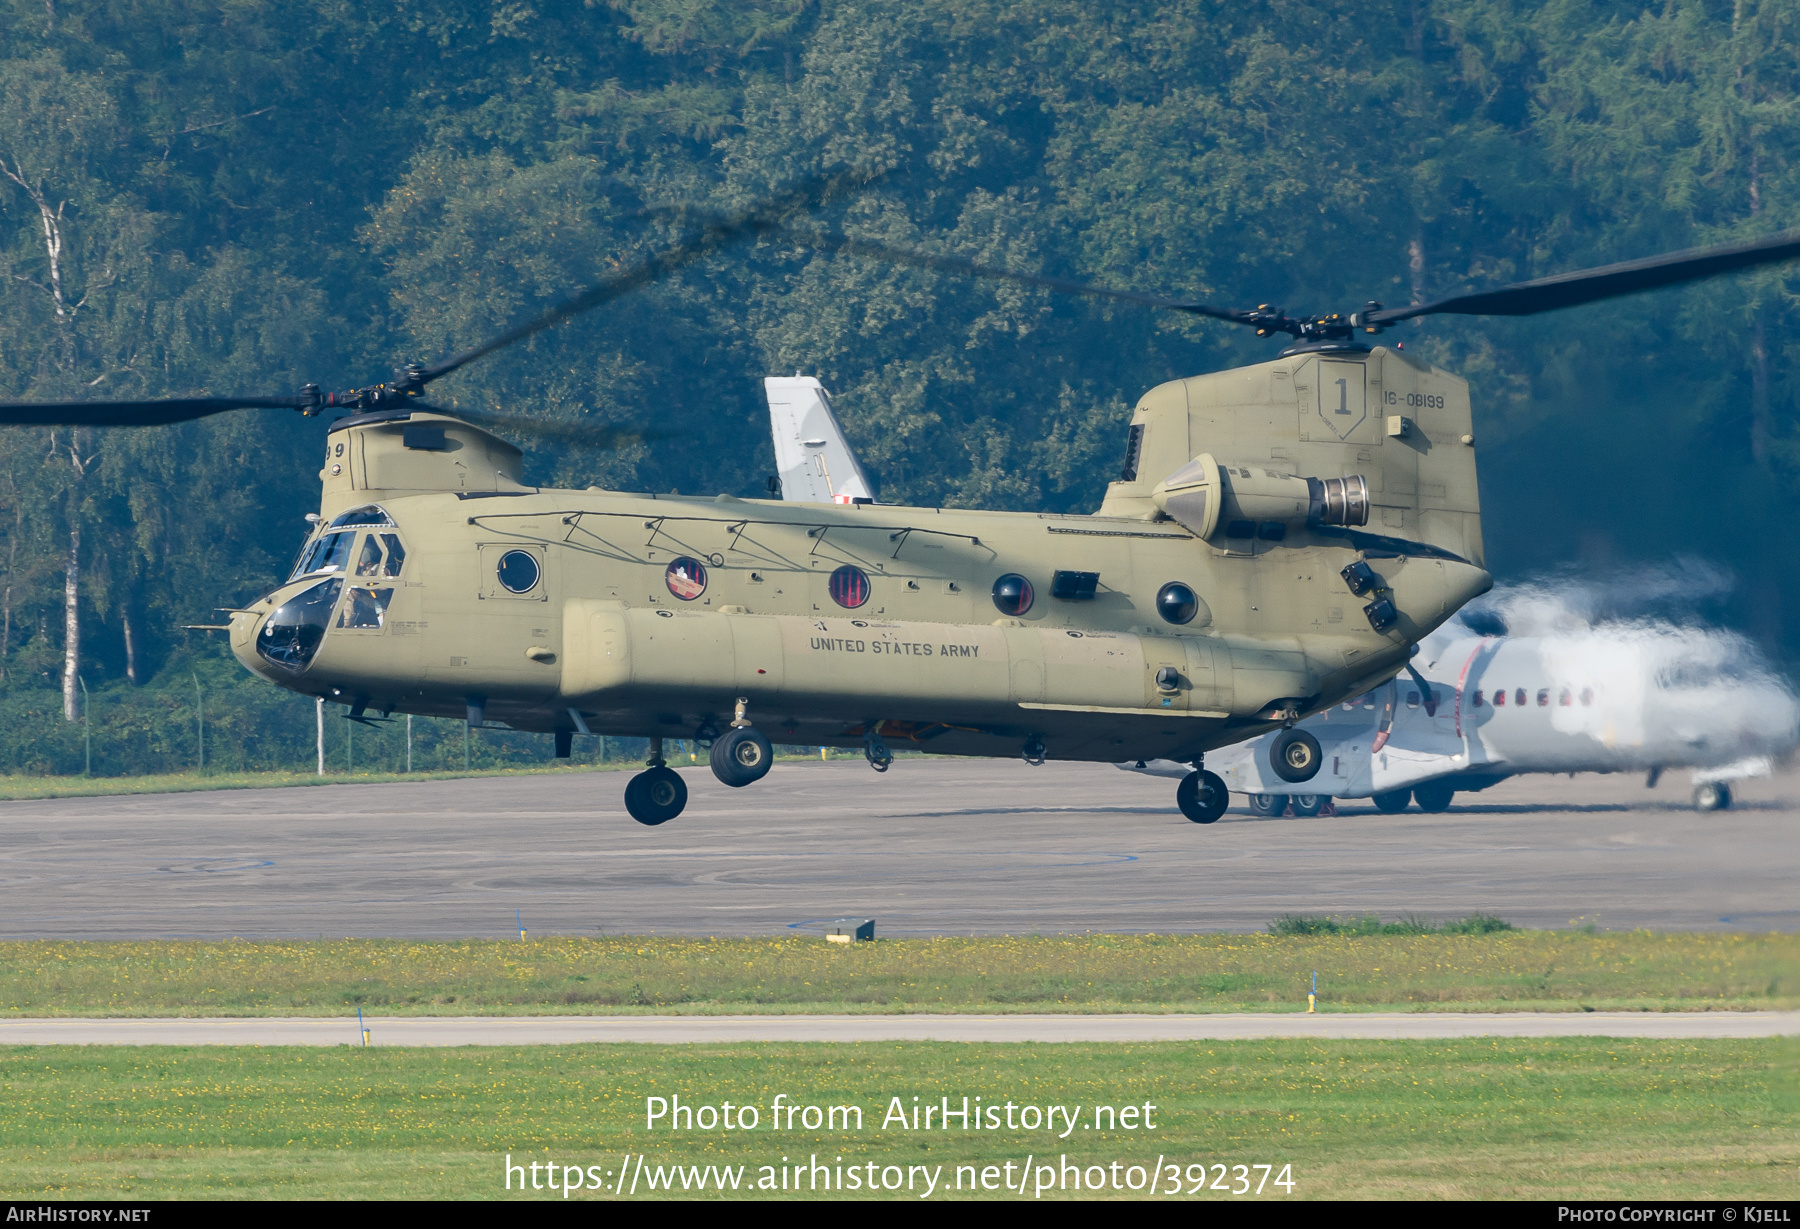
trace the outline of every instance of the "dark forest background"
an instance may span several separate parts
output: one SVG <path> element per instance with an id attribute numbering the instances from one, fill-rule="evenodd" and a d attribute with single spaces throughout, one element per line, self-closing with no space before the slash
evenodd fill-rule
<path id="1" fill-rule="evenodd" d="M 613 2 L 0 0 L 0 400 L 292 391 L 306 381 L 347 388 L 477 339 L 596 277 L 658 236 L 646 205 L 739 206 L 808 175 L 852 169 L 889 175 L 823 215 L 854 234 L 1010 267 L 1244 306 L 1323 310 L 1398 303 L 1800 225 L 1800 1 L 1674 0 L 1656 6 L 1588 0 L 1169 0 L 1099 5 L 1062 0 L 617 0 Z M 727 255 L 438 384 L 434 401 L 664 431 L 668 438 L 610 453 L 528 443 L 528 475 L 543 483 L 759 494 L 772 462 L 759 378 L 800 369 L 825 380 L 884 500 L 1026 509 L 1091 510 L 1119 465 L 1128 406 L 1158 381 L 1269 357 L 1276 347 L 1227 326 L 764 244 Z M 1741 628 L 1783 662 L 1800 655 L 1800 548 L 1789 526 L 1800 489 L 1795 269 L 1781 268 L 1532 321 L 1432 321 L 1389 336 L 1470 378 L 1476 399 L 1490 566 L 1503 581 L 1553 569 L 1673 571 L 1696 559 L 1736 581 L 1706 614 Z M 220 726 L 209 759 L 222 768 L 310 765 L 312 705 L 247 679 L 214 633 L 181 630 L 260 593 L 286 568 L 317 499 L 317 422 L 276 410 L 140 431 L 0 430 L 0 770 L 81 771 L 81 723 L 64 721 L 65 597 L 74 560 L 82 683 L 91 691 L 97 772 L 177 768 L 193 763 L 196 688 Z M 537 757 L 536 742 L 501 740 L 481 754 Z"/>

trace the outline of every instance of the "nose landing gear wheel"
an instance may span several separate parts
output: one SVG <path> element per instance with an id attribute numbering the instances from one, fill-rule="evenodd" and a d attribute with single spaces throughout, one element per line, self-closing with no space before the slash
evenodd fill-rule
<path id="1" fill-rule="evenodd" d="M 1399 789 L 1372 795 L 1371 800 L 1378 810 L 1385 814 L 1396 814 L 1404 812 L 1412 798 L 1412 791 L 1408 789 Z"/>
<path id="2" fill-rule="evenodd" d="M 1184 815 L 1193 822 L 1203 824 L 1213 823 L 1224 814 L 1229 804 L 1229 793 L 1223 780 L 1214 773 L 1202 770 L 1188 774 L 1178 785 L 1176 798 L 1178 806 Z"/>
<path id="3" fill-rule="evenodd" d="M 659 825 L 679 815 L 685 807 L 688 794 L 686 784 L 677 772 L 664 766 L 658 766 L 634 776 L 626 787 L 624 801 L 629 814 L 640 823 L 649 826 Z"/>
<path id="4" fill-rule="evenodd" d="M 773 749 L 768 739 L 753 728 L 733 728 L 714 743 L 710 753 L 711 768 L 717 778 L 726 785 L 735 788 L 749 785 L 767 776 L 773 761 Z"/>
<path id="5" fill-rule="evenodd" d="M 1272 769 L 1282 780 L 1291 783 L 1301 783 L 1312 779 L 1319 771 L 1322 764 L 1322 750 L 1316 738 L 1302 729 L 1290 729 L 1283 732 L 1270 747 L 1269 756 Z"/>

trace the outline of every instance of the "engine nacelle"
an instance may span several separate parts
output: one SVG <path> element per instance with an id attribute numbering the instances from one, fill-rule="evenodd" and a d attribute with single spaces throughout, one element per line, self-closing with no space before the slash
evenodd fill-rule
<path id="1" fill-rule="evenodd" d="M 1367 524 L 1370 507 L 1369 486 L 1362 476 L 1319 479 L 1229 462 L 1221 463 L 1204 453 L 1165 478 L 1152 492 L 1152 500 L 1159 509 L 1202 538 L 1211 538 L 1221 525 L 1235 521 L 1260 522 L 1274 521 L 1299 526 L 1329 525 L 1353 527 Z"/>

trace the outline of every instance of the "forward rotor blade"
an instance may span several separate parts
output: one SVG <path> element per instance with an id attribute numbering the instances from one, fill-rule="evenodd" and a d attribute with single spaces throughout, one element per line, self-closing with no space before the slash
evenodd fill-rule
<path id="1" fill-rule="evenodd" d="M 443 360 L 420 373 L 420 381 L 426 384 L 469 363 L 661 279 L 717 251 L 745 242 L 780 228 L 794 213 L 818 207 L 852 187 L 866 184 L 880 177 L 854 172 L 809 179 L 791 191 L 734 215 L 708 218 L 697 235 L 669 247 L 627 267 L 529 321 L 477 347 Z M 679 207 L 668 212 L 687 213 Z"/>
<path id="2" fill-rule="evenodd" d="M 156 426 L 188 421 L 235 410 L 258 408 L 302 408 L 308 402 L 296 397 L 272 397 L 268 398 L 201 398 L 131 401 L 103 401 L 50 403 L 0 403 L 0 426 Z"/>
<path id="3" fill-rule="evenodd" d="M 525 435 L 605 451 L 611 451 L 641 443 L 655 442 L 672 437 L 670 433 L 606 424 L 573 422 L 474 410 L 447 410 L 415 402 L 413 408 L 462 419 L 478 427 L 510 434 Z"/>
<path id="4" fill-rule="evenodd" d="M 1018 272 L 981 264 L 966 259 L 898 248 L 854 238 L 836 232 L 820 233 L 783 228 L 787 236 L 809 247 L 867 257 L 888 263 L 949 272 L 980 279 L 1003 280 L 1069 294 L 1123 301 L 1244 324 L 1259 324 L 1253 312 L 1220 308 L 1197 302 L 1176 300 L 1140 292 L 1102 287 L 1054 277 Z"/>
<path id="5" fill-rule="evenodd" d="M 1519 283 L 1486 292 L 1452 297 L 1430 303 L 1370 312 L 1365 318 L 1371 324 L 1388 324 L 1411 318 L 1437 314 L 1526 316 L 1713 277 L 1721 274 L 1800 257 L 1800 232 L 1790 232 L 1766 239 L 1700 248 Z"/>

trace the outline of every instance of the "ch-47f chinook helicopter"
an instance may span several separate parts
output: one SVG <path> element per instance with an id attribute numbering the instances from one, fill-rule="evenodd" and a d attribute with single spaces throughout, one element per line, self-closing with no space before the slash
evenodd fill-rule
<path id="1" fill-rule="evenodd" d="M 665 737 L 712 739 L 712 771 L 732 787 L 759 781 L 774 759 L 769 734 L 786 743 L 859 747 L 884 772 L 894 743 L 960 755 L 1089 760 L 1170 759 L 1194 765 L 1176 789 L 1185 816 L 1209 824 L 1229 805 L 1225 783 L 1201 767 L 1204 752 L 1276 730 L 1270 766 L 1286 782 L 1307 781 L 1321 769 L 1320 744 L 1294 722 L 1394 677 L 1419 641 L 1492 583 L 1484 568 L 1470 402 L 1464 380 L 1372 340 L 1396 322 L 1434 314 L 1527 315 L 1706 277 L 1800 255 L 1800 235 L 1681 253 L 1407 307 L 1296 317 L 1272 307 L 1234 310 L 999 270 L 809 229 L 798 215 L 837 189 L 829 183 L 703 226 L 511 332 L 431 366 L 407 365 L 388 383 L 331 394 L 0 405 L 0 425 L 155 426 L 241 409 L 350 410 L 325 430 L 318 520 L 290 577 L 231 619 L 232 650 L 248 669 L 283 688 L 345 704 L 353 720 L 405 711 L 548 733 L 566 756 L 575 732 L 649 738 L 649 766 L 625 788 L 626 809 L 643 824 L 661 824 L 683 811 L 687 786 L 662 760 Z M 827 505 L 542 488 L 525 483 L 521 451 L 488 429 L 534 430 L 532 421 L 443 411 L 425 403 L 426 387 L 474 360 L 628 293 L 724 247 L 760 238 L 1201 315 L 1290 339 L 1272 362 L 1165 383 L 1144 394 L 1131 416 L 1124 470 L 1093 515 L 994 512 L 852 503 Z"/>

